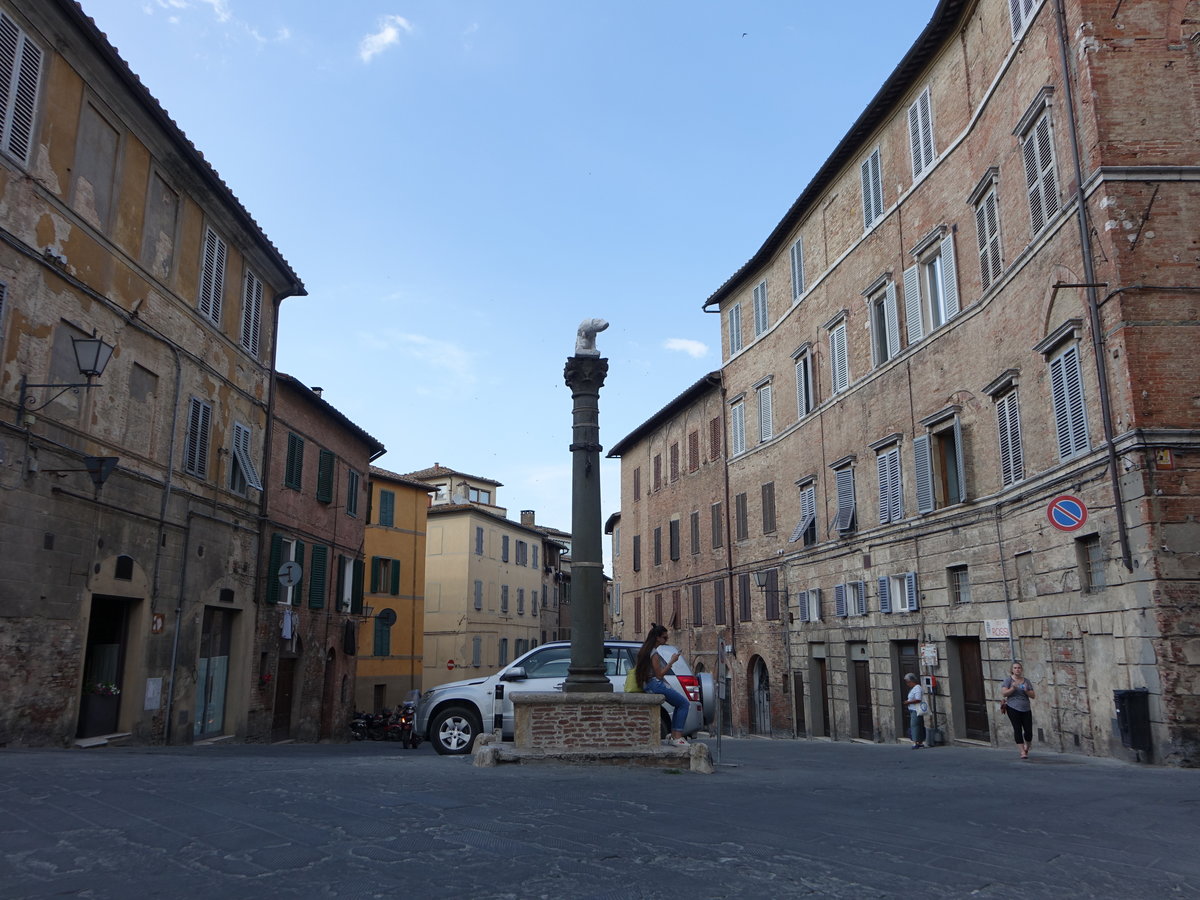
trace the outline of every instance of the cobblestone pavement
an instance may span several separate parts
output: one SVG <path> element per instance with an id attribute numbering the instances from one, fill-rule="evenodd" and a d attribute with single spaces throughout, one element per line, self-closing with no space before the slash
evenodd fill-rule
<path id="1" fill-rule="evenodd" d="M 1013 751 L 954 746 L 912 751 L 908 746 L 725 738 L 714 776 L 664 770 L 530 766 L 472 767 L 468 758 L 437 757 L 428 746 L 409 752 L 393 744 L 303 745 L 0 751 L 0 897 L 113 898 L 369 897 L 552 898 L 916 897 L 1141 898 L 1200 895 L 1200 772 L 1151 768 L 1074 756 L 1038 755 L 1023 763 Z"/>

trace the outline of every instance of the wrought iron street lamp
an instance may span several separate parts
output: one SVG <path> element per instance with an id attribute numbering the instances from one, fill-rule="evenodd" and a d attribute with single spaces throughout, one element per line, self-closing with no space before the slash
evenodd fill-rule
<path id="1" fill-rule="evenodd" d="M 29 383 L 23 374 L 20 381 L 17 415 L 17 424 L 30 424 L 23 419 L 27 414 L 44 408 L 60 396 L 68 391 L 76 392 L 98 386 L 92 379 L 101 376 L 115 348 L 93 334 L 91 338 L 78 338 L 72 337 L 73 349 L 79 373 L 86 378 L 86 382 L 66 383 Z M 40 402 L 33 396 L 29 394 L 29 389 L 59 389 L 54 393 Z"/>

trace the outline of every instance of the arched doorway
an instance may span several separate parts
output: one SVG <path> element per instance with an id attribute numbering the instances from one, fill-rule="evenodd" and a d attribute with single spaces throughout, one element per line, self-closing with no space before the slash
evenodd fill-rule
<path id="1" fill-rule="evenodd" d="M 769 675 L 766 665 L 761 657 L 755 656 L 751 662 L 748 681 L 749 695 L 749 730 L 751 734 L 771 735 L 772 731 Z"/>

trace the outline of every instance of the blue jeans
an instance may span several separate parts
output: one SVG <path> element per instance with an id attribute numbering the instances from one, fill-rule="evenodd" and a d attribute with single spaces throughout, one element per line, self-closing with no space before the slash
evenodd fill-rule
<path id="1" fill-rule="evenodd" d="M 672 688 L 659 678 L 652 677 L 646 681 L 644 688 L 645 693 L 653 693 L 662 695 L 668 704 L 672 705 L 673 710 L 671 727 L 674 732 L 683 732 L 689 712 L 689 703 L 685 696 Z"/>
<path id="2" fill-rule="evenodd" d="M 923 733 L 924 729 L 922 719 L 922 715 L 917 705 L 909 708 L 910 720 L 910 738 L 915 743 L 923 743 Z"/>

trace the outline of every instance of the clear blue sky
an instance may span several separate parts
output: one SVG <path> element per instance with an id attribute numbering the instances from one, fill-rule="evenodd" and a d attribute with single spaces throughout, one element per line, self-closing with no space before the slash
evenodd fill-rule
<path id="1" fill-rule="evenodd" d="M 284 301 L 278 368 L 326 391 L 323 397 L 389 448 L 379 465 L 403 473 L 439 463 L 502 482 L 499 499 L 514 519 L 520 509 L 536 509 L 539 523 L 570 530 L 570 396 L 561 374 L 580 320 L 595 316 L 611 321 L 597 342 L 611 369 L 601 396 L 601 442 L 609 448 L 721 360 L 718 317 L 701 312 L 702 303 L 755 252 L 928 22 L 936 0 L 868 0 L 852 3 L 681 0 L 419 0 L 351 0 L 334 4 L 297 0 L 82 0 L 82 6 L 237 195 L 304 281 L 311 296 Z M 619 506 L 619 463 L 603 464 L 605 517 Z"/>

